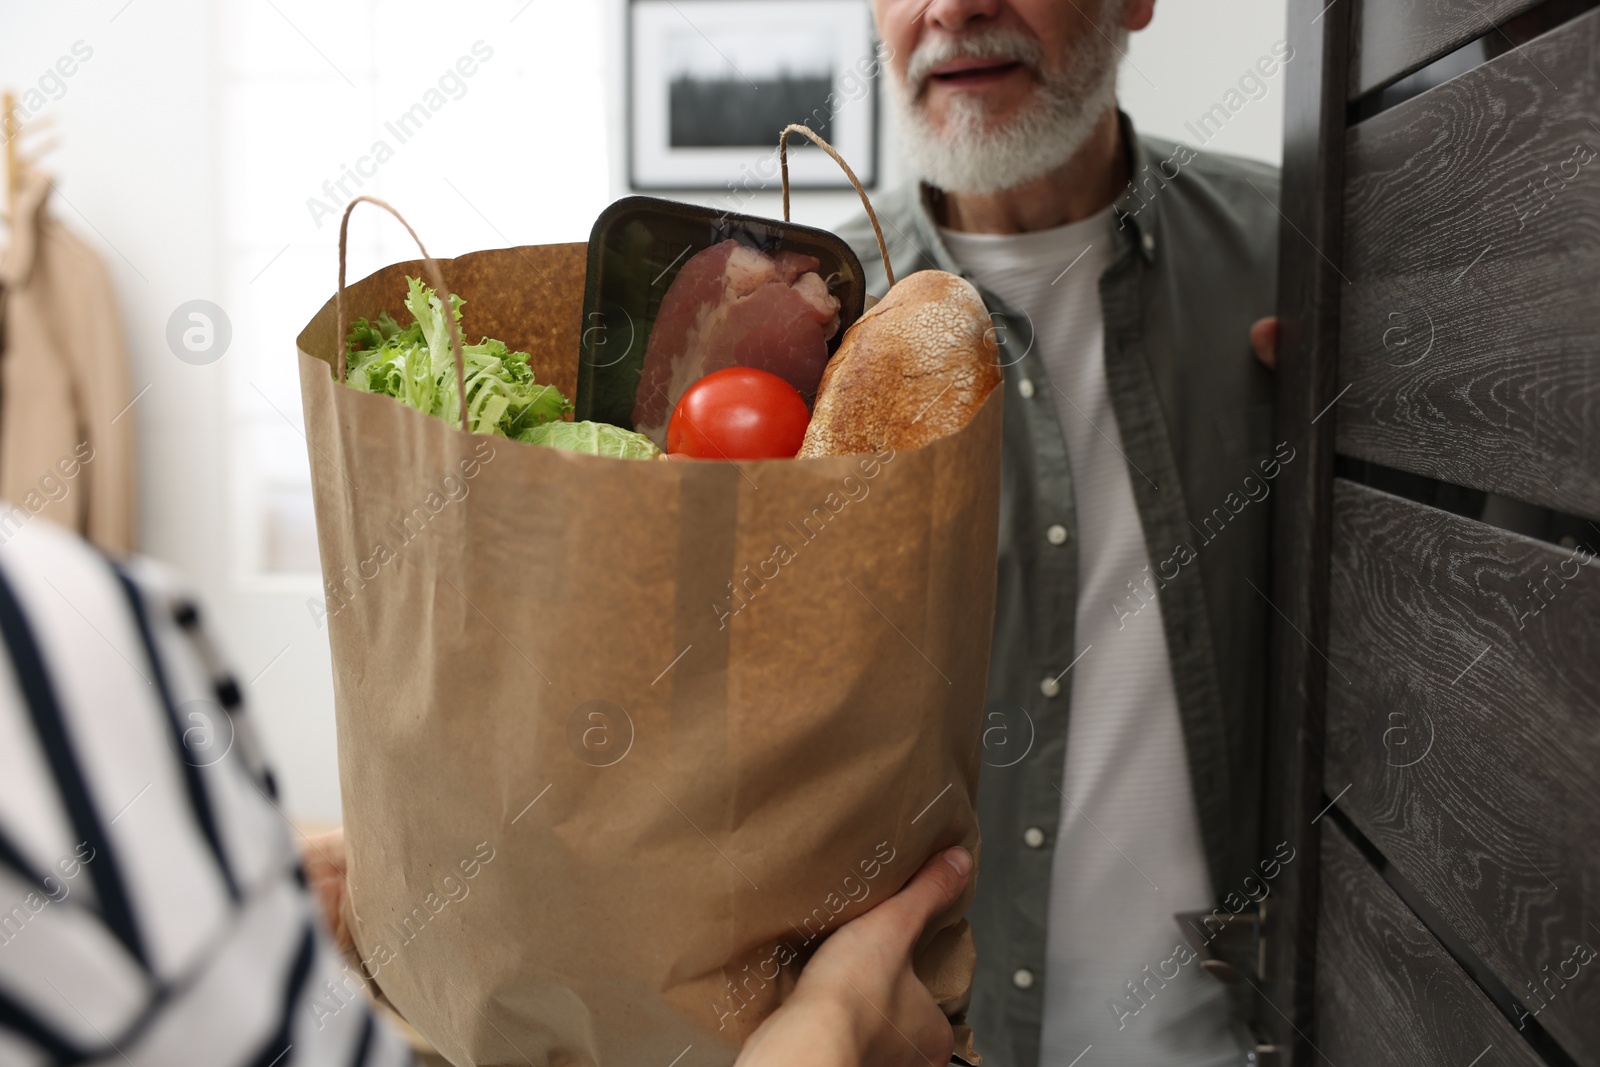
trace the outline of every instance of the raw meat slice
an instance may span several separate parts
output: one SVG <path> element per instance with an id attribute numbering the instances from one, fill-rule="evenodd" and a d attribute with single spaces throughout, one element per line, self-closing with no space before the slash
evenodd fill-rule
<path id="1" fill-rule="evenodd" d="M 820 263 L 815 258 L 790 251 L 770 255 L 729 239 L 698 253 L 683 265 L 663 298 L 649 338 L 633 410 L 633 428 L 664 446 L 669 415 L 688 386 L 710 372 L 736 364 L 776 373 L 806 396 L 815 393 L 828 358 L 828 341 L 838 332 L 840 304 L 817 273 Z"/>

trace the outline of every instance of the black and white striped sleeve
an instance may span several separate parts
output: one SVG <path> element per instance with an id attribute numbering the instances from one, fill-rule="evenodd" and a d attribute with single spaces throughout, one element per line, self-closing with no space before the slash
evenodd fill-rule
<path id="1" fill-rule="evenodd" d="M 205 635 L 197 605 L 164 570 L 145 562 L 112 563 L 72 536 L 39 520 L 0 540 L 0 1065 L 115 1063 L 257 1067 L 407 1064 L 412 1058 L 402 1039 L 372 1014 L 358 984 L 324 934 L 238 691 Z"/>

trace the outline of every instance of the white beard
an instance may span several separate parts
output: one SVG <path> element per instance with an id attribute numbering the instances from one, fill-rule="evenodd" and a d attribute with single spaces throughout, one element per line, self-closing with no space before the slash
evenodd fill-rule
<path id="1" fill-rule="evenodd" d="M 1100 26 L 1116 26 L 1108 38 L 1097 32 L 1086 35 L 1055 71 L 1044 70 L 1042 50 L 1034 38 L 997 28 L 942 45 L 923 45 L 909 60 L 905 79 L 893 75 L 888 79 L 901 134 L 901 153 L 917 176 L 937 188 L 956 193 L 983 194 L 1019 186 L 1062 166 L 1077 152 L 1115 102 L 1117 66 L 1128 32 L 1112 16 L 1122 4 L 1110 0 L 1096 13 Z M 926 85 L 928 70 L 955 57 L 1014 58 L 1035 74 L 1040 84 L 1034 97 L 1015 117 L 999 125 L 976 95 L 960 95 L 953 100 L 941 127 L 929 119 L 919 90 Z"/>

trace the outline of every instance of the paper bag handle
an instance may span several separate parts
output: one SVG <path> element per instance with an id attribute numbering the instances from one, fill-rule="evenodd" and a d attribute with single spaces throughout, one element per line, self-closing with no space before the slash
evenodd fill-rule
<path id="1" fill-rule="evenodd" d="M 812 130 L 803 124 L 790 124 L 781 132 L 779 149 L 782 189 L 783 221 L 790 222 L 790 189 L 787 162 L 787 143 L 790 132 L 802 133 L 834 159 L 842 169 L 860 196 L 878 243 L 889 285 L 893 286 L 895 281 L 884 237 L 873 207 L 862 185 L 851 168 L 834 148 Z"/>
<path id="2" fill-rule="evenodd" d="M 429 254 L 415 231 L 396 209 L 383 200 L 362 194 L 351 200 L 342 215 L 339 236 L 339 267 L 336 300 L 336 324 L 338 328 L 338 350 L 337 379 L 342 385 L 346 379 L 348 325 L 344 317 L 343 302 L 346 285 L 347 234 L 350 215 L 358 203 L 369 202 L 385 210 L 398 220 L 415 242 L 423 258 L 424 270 L 442 304 L 453 350 L 458 388 L 461 430 L 469 432 L 464 356 L 459 328 L 453 312 L 451 297 L 438 264 Z"/>

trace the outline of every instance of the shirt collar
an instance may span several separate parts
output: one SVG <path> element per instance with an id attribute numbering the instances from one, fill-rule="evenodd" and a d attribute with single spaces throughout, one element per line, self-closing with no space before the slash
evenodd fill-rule
<path id="1" fill-rule="evenodd" d="M 1118 115 L 1122 131 L 1124 148 L 1127 154 L 1129 181 L 1127 187 L 1113 203 L 1113 213 L 1117 219 L 1119 232 L 1128 234 L 1128 240 L 1136 246 L 1147 262 L 1153 262 L 1158 244 L 1159 215 L 1156 200 L 1140 195 L 1138 187 L 1141 177 L 1151 174 L 1151 162 L 1144 144 L 1138 136 L 1129 117 L 1119 110 Z M 1163 173 L 1158 180 L 1162 186 L 1167 179 Z"/>

